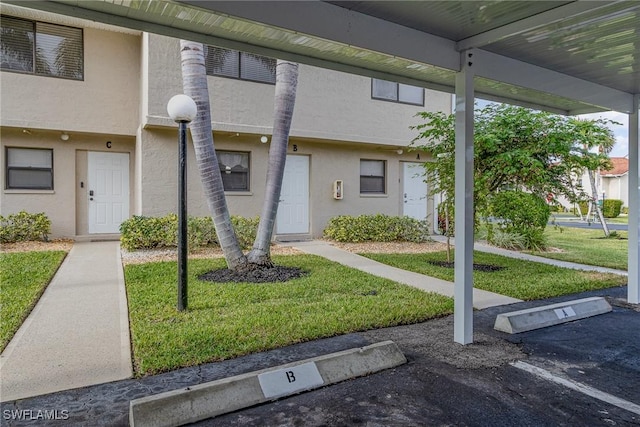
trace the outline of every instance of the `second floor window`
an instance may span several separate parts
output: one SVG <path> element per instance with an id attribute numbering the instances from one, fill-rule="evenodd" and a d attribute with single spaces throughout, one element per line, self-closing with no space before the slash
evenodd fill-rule
<path id="1" fill-rule="evenodd" d="M 228 77 L 271 84 L 275 84 L 275 79 L 276 59 L 264 57 L 259 55 L 211 46 L 205 47 L 205 61 L 207 74 L 211 75 Z"/>
<path id="2" fill-rule="evenodd" d="M 372 98 L 377 99 L 409 104 L 424 106 L 424 88 L 404 84 L 377 79 L 372 79 Z"/>
<path id="3" fill-rule="evenodd" d="M 46 76 L 83 80 L 84 76 L 83 51 L 83 29 L 26 20 L 7 16 L 2 16 L 0 23 L 0 60 L 2 70 L 29 73 Z"/>

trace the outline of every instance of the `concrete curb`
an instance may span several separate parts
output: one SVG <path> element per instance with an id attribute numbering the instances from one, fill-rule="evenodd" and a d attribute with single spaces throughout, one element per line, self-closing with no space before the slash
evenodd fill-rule
<path id="1" fill-rule="evenodd" d="M 511 334 L 519 333 L 564 323 L 606 313 L 612 311 L 612 309 L 608 302 L 602 297 L 593 297 L 570 301 L 539 307 L 500 314 L 496 318 L 494 329 Z"/>
<path id="2" fill-rule="evenodd" d="M 385 341 L 364 347 L 347 350 L 219 380 L 132 400 L 130 404 L 130 423 L 131 427 L 150 426 L 157 427 L 183 425 L 298 393 L 387 369 L 406 363 L 406 358 L 393 341 Z"/>

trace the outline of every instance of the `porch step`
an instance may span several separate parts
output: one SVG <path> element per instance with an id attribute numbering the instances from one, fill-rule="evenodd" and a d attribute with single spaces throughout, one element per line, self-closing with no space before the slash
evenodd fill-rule
<path id="1" fill-rule="evenodd" d="M 313 238 L 311 234 L 284 234 L 282 235 L 276 235 L 274 240 L 277 242 L 298 242 L 309 241 L 313 240 Z"/>

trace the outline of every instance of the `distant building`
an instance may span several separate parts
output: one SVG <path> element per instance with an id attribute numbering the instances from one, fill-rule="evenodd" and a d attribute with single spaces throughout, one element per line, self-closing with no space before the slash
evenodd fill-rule
<path id="1" fill-rule="evenodd" d="M 628 195 L 629 177 L 629 161 L 628 157 L 613 157 L 611 160 L 613 167 L 608 170 L 600 170 L 600 194 L 604 193 L 604 197 L 607 199 L 618 199 L 623 201 L 623 206 L 629 207 Z"/>

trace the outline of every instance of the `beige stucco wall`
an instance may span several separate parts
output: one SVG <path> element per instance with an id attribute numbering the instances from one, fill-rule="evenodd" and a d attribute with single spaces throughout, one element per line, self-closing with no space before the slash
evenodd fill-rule
<path id="1" fill-rule="evenodd" d="M 337 215 L 355 215 L 381 213 L 391 215 L 402 215 L 402 161 L 416 162 L 416 153 L 404 153 L 400 155 L 394 150 L 388 150 L 372 147 L 366 144 L 316 142 L 291 138 L 288 154 L 308 155 L 310 159 L 310 209 L 311 235 L 319 238 L 329 219 Z M 141 165 L 141 215 L 158 216 L 177 211 L 177 156 L 176 129 L 149 129 L 142 132 L 139 166 Z M 215 149 L 250 152 L 250 191 L 245 193 L 226 193 L 226 199 L 231 214 L 247 217 L 258 216 L 261 209 L 265 187 L 267 157 L 269 144 L 261 144 L 258 135 L 229 136 L 225 133 L 215 135 Z M 387 195 L 360 195 L 359 188 L 360 159 L 378 159 L 386 161 L 387 185 Z M 199 216 L 210 215 L 203 195 L 192 145 L 189 142 L 188 161 L 188 215 Z M 333 199 L 333 182 L 339 179 L 344 180 L 344 200 Z M 429 203 L 428 212 L 432 212 L 432 207 Z M 292 151 L 295 143 L 297 151 Z"/>
<path id="2" fill-rule="evenodd" d="M 318 140 L 359 142 L 368 144 L 407 145 L 417 134 L 408 128 L 420 122 L 413 116 L 420 111 L 451 111 L 451 96 L 447 93 L 425 90 L 425 107 L 375 100 L 371 99 L 371 82 L 370 78 L 304 65 L 300 65 L 297 96 L 291 132 L 292 137 L 314 138 Z M 231 134 L 236 133 L 269 134 L 272 126 L 274 85 L 265 84 L 220 77 L 209 76 L 208 81 L 214 129 Z M 147 109 L 146 122 L 153 125 L 166 125 L 170 123 L 166 111 L 166 104 L 172 96 L 182 91 L 178 40 L 162 36 L 144 35 L 149 71 L 148 81 L 145 88 L 148 98 L 144 103 Z"/>
<path id="3" fill-rule="evenodd" d="M 86 132 L 125 135 L 134 135 L 139 124 L 141 36 L 131 35 L 89 28 L 84 28 L 84 81 L 64 79 L 1 71 L 0 82 L 2 88 L 0 124 L 4 126 L 18 127 L 30 129 L 46 129 L 71 132 Z"/>
<path id="4" fill-rule="evenodd" d="M 4 216 L 24 210 L 30 213 L 44 212 L 52 222 L 51 237 L 56 238 L 62 237 L 69 238 L 87 234 L 88 214 L 88 205 L 87 186 L 81 187 L 81 182 L 87 183 L 87 151 L 103 151 L 123 153 L 129 153 L 130 176 L 133 176 L 135 160 L 135 139 L 131 137 L 95 135 L 97 134 L 73 134 L 70 140 L 64 142 L 59 139 L 59 133 L 54 131 L 42 131 L 32 130 L 30 135 L 23 133 L 21 129 L 3 128 L 0 137 L 0 161 L 3 166 L 3 172 L 0 176 L 0 214 Z M 5 190 L 5 147 L 53 148 L 53 166 L 54 190 Z M 134 194 L 133 180 L 130 180 L 130 206 L 133 206 Z M 106 147 L 109 140 L 111 148 Z"/>

